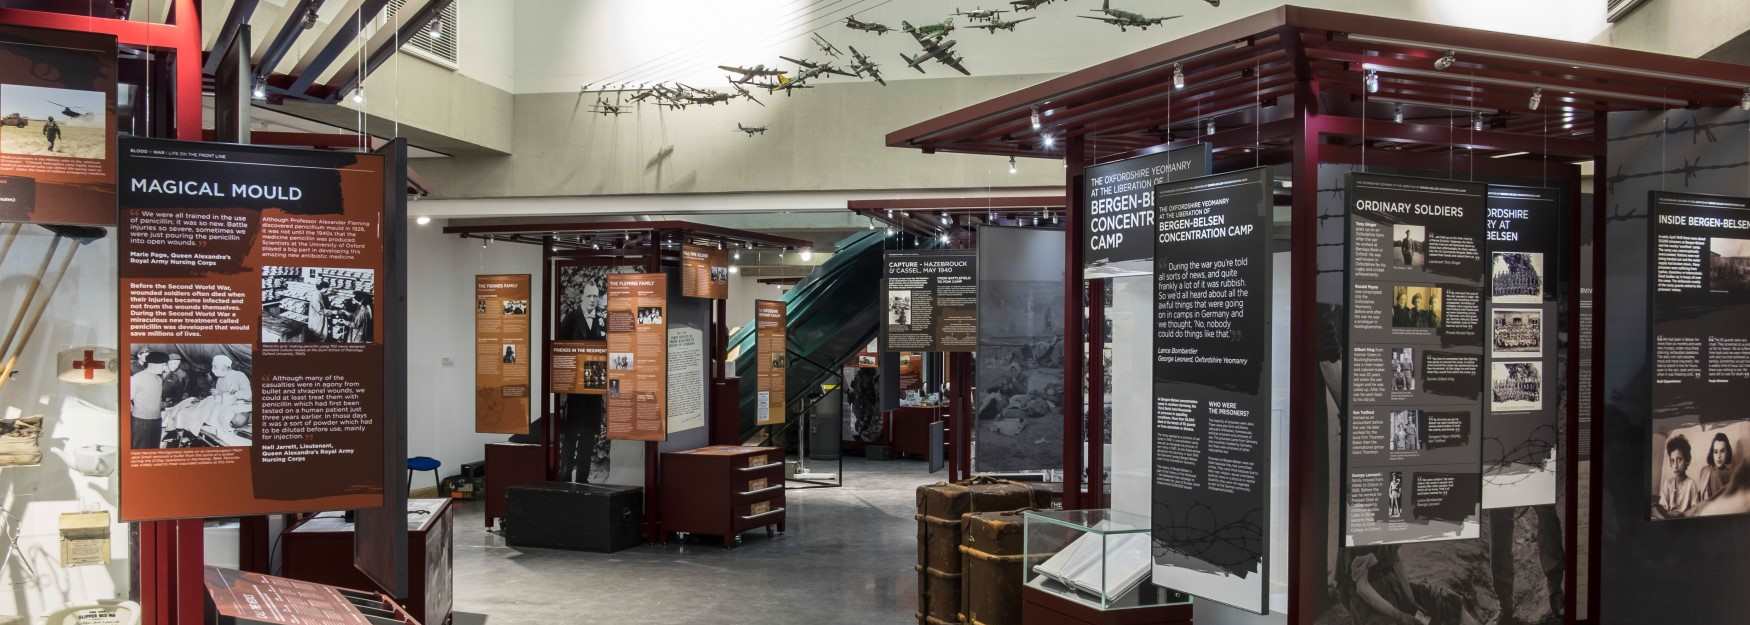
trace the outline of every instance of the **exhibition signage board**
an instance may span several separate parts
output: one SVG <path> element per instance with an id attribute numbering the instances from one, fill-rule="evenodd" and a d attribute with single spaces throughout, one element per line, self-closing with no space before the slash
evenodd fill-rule
<path id="1" fill-rule="evenodd" d="M 1557 284 L 1551 277 L 1560 275 L 1557 230 L 1565 203 L 1558 189 L 1490 185 L 1488 191 L 1486 225 L 1489 272 L 1488 404 L 1483 428 L 1482 505 L 1486 509 L 1555 504 L 1558 487 L 1558 398 L 1552 394 L 1557 376 Z"/>
<path id="2" fill-rule="evenodd" d="M 553 341 L 548 361 L 549 367 L 548 374 L 553 392 L 563 394 L 583 394 L 602 395 L 607 391 L 607 346 L 605 341 Z"/>
<path id="3" fill-rule="evenodd" d="M 606 414 L 608 438 L 618 440 L 660 441 L 666 439 L 667 313 L 667 274 L 609 274 L 607 278 L 607 345 L 608 357 Z"/>
<path id="4" fill-rule="evenodd" d="M 728 258 L 726 252 L 721 249 L 690 245 L 684 245 L 681 250 L 682 295 L 688 297 L 715 299 L 728 299 Z"/>
<path id="5" fill-rule="evenodd" d="M 1750 417 L 1746 417 L 1745 402 L 1750 399 L 1750 198 L 1687 194 L 1653 191 L 1649 198 L 1652 220 L 1648 269 L 1652 359 L 1650 469 L 1651 518 L 1658 520 L 1742 514 L 1750 510 L 1742 490 L 1741 457 L 1750 443 Z"/>
<path id="6" fill-rule="evenodd" d="M 548 378 L 552 392 L 560 394 L 605 395 L 608 387 L 607 364 L 607 276 L 611 274 L 640 272 L 638 267 L 627 265 L 608 265 L 578 262 L 561 262 L 556 265 L 555 297 L 558 303 L 548 357 Z"/>
<path id="7" fill-rule="evenodd" d="M 787 346 L 786 307 L 784 301 L 766 300 L 756 300 L 756 334 L 757 400 L 756 425 L 782 424 L 786 418 L 786 394 Z"/>
<path id="8" fill-rule="evenodd" d="M 1073 243 L 1058 229 L 986 226 L 979 229 L 977 365 L 973 370 L 975 399 L 971 454 L 974 473 L 1042 473 L 1047 481 L 1059 481 L 1064 464 L 1065 432 L 1062 401 L 1066 367 L 1062 314 L 1065 309 L 1066 248 Z"/>
<path id="9" fill-rule="evenodd" d="M 1347 546 L 1476 538 L 1480 533 L 1481 444 L 1485 355 L 1484 351 L 1486 187 L 1478 183 L 1355 173 L 1348 177 L 1345 197 L 1349 239 L 1346 480 Z"/>
<path id="10" fill-rule="evenodd" d="M 129 361 L 121 386 L 121 518 L 127 521 L 305 512 L 381 506 L 383 499 L 386 347 L 376 305 L 385 289 L 384 251 L 386 159 L 378 155 L 129 139 L 121 142 L 120 218 L 118 228 L 120 350 Z"/>
<path id="11" fill-rule="evenodd" d="M 116 225 L 117 143 L 117 42 L 114 36 L 0 25 L 0 220 L 52 224 L 106 226 Z"/>
<path id="12" fill-rule="evenodd" d="M 1162 183 L 1209 175 L 1212 160 L 1210 144 L 1199 144 L 1094 166 L 1087 168 L 1082 248 L 1085 266 L 1084 280 L 1150 274 L 1153 270 L 1156 209 L 1153 204 L 1156 187 Z"/>
<path id="13" fill-rule="evenodd" d="M 1259 168 L 1162 184 L 1155 188 L 1154 284 L 1152 521 L 1154 583 L 1207 599 L 1264 614 L 1267 608 L 1270 449 L 1271 285 L 1270 231 L 1272 204 L 1269 170 Z"/>
<path id="14" fill-rule="evenodd" d="M 978 347 L 978 324 L 977 250 L 940 249 L 936 250 L 888 251 L 885 255 L 885 279 L 883 285 L 887 312 L 882 349 L 886 351 L 971 352 Z"/>
<path id="15" fill-rule="evenodd" d="M 476 371 L 475 406 L 476 433 L 524 434 L 528 432 L 531 376 L 530 328 L 531 278 L 529 274 L 510 275 L 477 275 L 475 298 L 475 367 Z"/>
<path id="16" fill-rule="evenodd" d="M 376 622 L 399 622 L 386 619 L 373 619 L 365 615 L 336 587 L 305 581 L 250 572 L 207 566 L 204 570 L 203 580 L 208 600 L 216 618 L 212 622 L 255 623 L 278 625 L 370 625 Z"/>

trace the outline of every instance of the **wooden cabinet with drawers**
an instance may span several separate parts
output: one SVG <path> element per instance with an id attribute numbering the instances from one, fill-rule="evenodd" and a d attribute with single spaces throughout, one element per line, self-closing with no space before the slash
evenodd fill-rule
<path id="1" fill-rule="evenodd" d="M 741 532 L 760 528 L 784 530 L 785 514 L 784 457 L 781 449 L 773 447 L 710 446 L 686 451 L 662 454 L 660 498 L 662 528 L 665 533 L 679 532 L 721 537 L 726 546 L 732 546 Z"/>

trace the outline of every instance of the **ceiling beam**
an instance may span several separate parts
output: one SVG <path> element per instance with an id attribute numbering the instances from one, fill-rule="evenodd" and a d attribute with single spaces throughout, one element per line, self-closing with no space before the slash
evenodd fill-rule
<path id="1" fill-rule="evenodd" d="M 312 53 L 308 51 L 293 72 L 294 82 L 287 90 L 293 93 L 304 93 L 331 64 L 345 53 L 348 47 L 355 44 L 360 22 L 364 19 L 374 18 L 387 4 L 387 0 L 348 0 L 348 7 L 337 18 L 325 35 L 325 42 Z"/>
<path id="2" fill-rule="evenodd" d="M 216 40 L 212 50 L 208 52 L 202 71 L 203 75 L 212 75 L 216 74 L 224 56 L 223 51 L 228 48 L 242 26 L 248 23 L 258 4 L 258 0 L 236 0 L 230 8 Z"/>
<path id="3" fill-rule="evenodd" d="M 330 88 L 328 99 L 333 102 L 338 100 L 360 83 L 362 79 L 379 67 L 398 51 L 397 44 L 407 41 L 438 17 L 442 11 L 452 4 L 454 0 L 428 0 L 397 25 L 392 38 L 385 38 L 376 44 L 367 58 L 362 74 L 356 64 L 349 64 L 339 69 L 329 82 Z"/>
<path id="4" fill-rule="evenodd" d="M 274 73 L 274 69 L 284 58 L 303 30 L 302 24 L 304 15 L 321 1 L 319 0 L 298 0 L 285 16 L 270 42 L 254 59 L 255 67 L 255 78 L 260 79 Z"/>

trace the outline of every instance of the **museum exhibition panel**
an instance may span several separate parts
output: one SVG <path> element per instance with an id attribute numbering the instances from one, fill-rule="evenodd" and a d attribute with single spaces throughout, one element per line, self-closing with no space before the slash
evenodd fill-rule
<path id="1" fill-rule="evenodd" d="M 1674 0 L 1552 0 L 1546 3 L 1016 0 L 948 8 L 926 0 L 575 2 L 460 0 L 14 0 L 0 3 L 0 588 L 0 625 L 514 625 L 524 623 L 902 623 L 922 625 L 1720 625 L 1744 621 L 1733 593 L 1750 582 L 1750 468 L 1750 189 L 1750 10 Z"/>

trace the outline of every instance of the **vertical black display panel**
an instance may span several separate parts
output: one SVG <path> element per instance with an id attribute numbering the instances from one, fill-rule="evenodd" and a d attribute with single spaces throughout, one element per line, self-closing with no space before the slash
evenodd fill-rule
<path id="1" fill-rule="evenodd" d="M 1267 610 L 1270 449 L 1271 261 L 1269 246 L 1272 203 L 1269 170 L 1260 168 L 1163 184 L 1155 188 L 1155 288 L 1153 358 L 1153 422 L 1152 523 L 1154 583 L 1207 599 L 1261 613 Z"/>
<path id="2" fill-rule="evenodd" d="M 938 249 L 934 250 L 891 251 L 885 253 L 883 291 L 885 319 L 881 335 L 883 351 L 929 352 L 972 352 L 978 347 L 977 250 Z"/>
<path id="3" fill-rule="evenodd" d="M 1750 315 L 1750 198 L 1713 196 L 1652 191 L 1649 202 L 1653 219 L 1648 272 L 1652 329 L 1649 348 L 1653 356 L 1651 433 L 1650 514 L 1656 520 L 1744 514 L 1750 510 L 1750 490 L 1739 456 L 1750 443 Z"/>
<path id="4" fill-rule="evenodd" d="M 1345 196 L 1348 220 L 1348 335 L 1346 477 L 1346 545 L 1353 546 L 1478 538 L 1481 491 L 1480 440 L 1485 378 L 1485 184 L 1355 173 L 1348 177 Z"/>
<path id="5" fill-rule="evenodd" d="M 1135 157 L 1087 168 L 1083 234 L 1084 280 L 1149 274 L 1155 265 L 1150 260 L 1155 253 L 1154 239 L 1156 210 L 1153 203 L 1156 186 L 1164 183 L 1209 175 L 1212 160 L 1210 144 L 1199 144 Z"/>
<path id="6" fill-rule="evenodd" d="M 1557 333 L 1559 326 L 1557 289 L 1564 259 L 1558 248 L 1557 227 L 1565 209 L 1564 195 L 1557 189 L 1490 185 L 1486 221 L 1489 286 L 1486 407 L 1482 444 L 1483 471 L 1482 502 L 1484 509 L 1556 504 L 1558 485 L 1558 419 L 1562 371 L 1558 367 Z"/>

